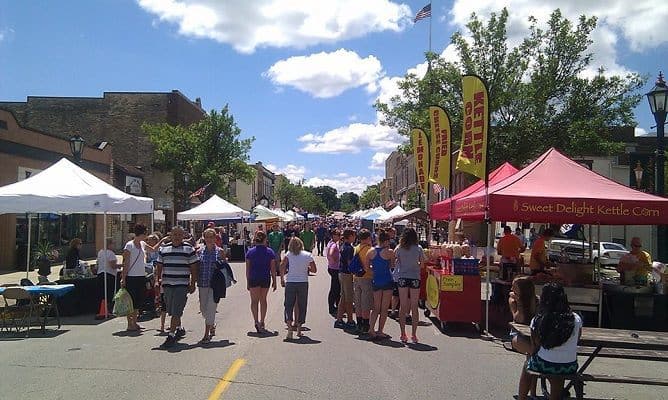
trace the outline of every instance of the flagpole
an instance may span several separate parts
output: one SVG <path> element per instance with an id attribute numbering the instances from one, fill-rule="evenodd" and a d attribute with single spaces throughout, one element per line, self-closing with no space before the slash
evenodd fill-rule
<path id="1" fill-rule="evenodd" d="M 432 20 L 433 8 L 430 12 L 429 23 L 429 53 L 433 52 L 432 51 Z M 430 9 L 432 3 L 430 1 Z"/>

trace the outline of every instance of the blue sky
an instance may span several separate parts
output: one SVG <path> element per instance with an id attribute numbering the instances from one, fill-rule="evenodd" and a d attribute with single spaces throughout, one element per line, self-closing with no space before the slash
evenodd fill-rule
<path id="1" fill-rule="evenodd" d="M 101 96 L 104 91 L 169 91 L 176 88 L 192 99 L 200 97 L 206 110 L 219 109 L 227 103 L 244 136 L 256 136 L 250 160 L 262 162 L 294 179 L 304 178 L 309 185 L 329 184 L 341 191 L 359 191 L 383 178 L 383 158 L 403 139 L 390 129 L 380 126 L 372 105 L 376 98 L 386 99 L 396 92 L 396 80 L 410 70 L 423 74 L 429 24 L 426 20 L 413 25 L 411 18 L 427 1 L 354 0 L 326 1 L 300 0 L 174 0 L 20 1 L 0 0 L 0 99 L 25 101 L 27 95 L 72 96 Z M 450 57 L 449 36 L 463 26 L 472 11 L 486 15 L 508 4 L 511 15 L 510 42 L 524 36 L 528 14 L 544 21 L 556 6 L 572 19 L 582 14 L 599 16 L 599 26 L 593 35 L 594 69 L 602 65 L 615 74 L 633 71 L 652 76 L 644 91 L 649 90 L 659 69 L 668 70 L 668 36 L 664 34 L 668 7 L 657 7 L 655 0 L 589 0 L 581 3 L 568 0 L 454 0 L 433 2 L 433 50 Z M 653 121 L 645 99 L 635 112 L 641 129 L 649 132 Z"/>

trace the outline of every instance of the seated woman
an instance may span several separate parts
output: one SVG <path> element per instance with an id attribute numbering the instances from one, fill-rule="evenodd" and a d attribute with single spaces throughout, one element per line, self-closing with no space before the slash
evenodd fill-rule
<path id="1" fill-rule="evenodd" d="M 70 245 L 65 258 L 65 269 L 74 269 L 79 266 L 80 256 L 80 250 L 82 243 L 81 239 L 75 238 L 70 241 Z"/>
<path id="2" fill-rule="evenodd" d="M 549 374 L 550 392 L 550 400 L 556 400 L 561 399 L 564 385 L 564 376 L 576 373 L 578 368 L 577 357 L 577 348 L 582 326 L 582 321 L 578 314 L 571 311 L 563 286 L 557 283 L 549 283 L 543 287 L 537 314 L 531 321 L 532 342 L 531 355 L 528 360 L 520 378 L 518 400 L 525 400 L 531 385 L 536 380 L 535 376 L 530 375 L 528 371 L 541 374 Z"/>
<path id="3" fill-rule="evenodd" d="M 511 289 L 508 300 L 509 308 L 512 314 L 513 322 L 524 324 L 529 324 L 536 312 L 537 304 L 537 297 L 535 294 L 535 286 L 532 280 L 528 277 L 518 277 L 513 280 Z M 512 348 L 518 352 L 529 356 L 533 350 L 531 338 L 520 333 L 513 329 L 510 333 Z M 535 380 L 531 388 L 531 393 L 535 396 L 536 389 Z"/>

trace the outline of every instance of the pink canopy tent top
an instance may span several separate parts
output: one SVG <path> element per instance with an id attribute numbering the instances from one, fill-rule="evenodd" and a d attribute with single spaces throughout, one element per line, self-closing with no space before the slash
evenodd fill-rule
<path id="1" fill-rule="evenodd" d="M 460 199 L 473 194 L 481 190 L 484 192 L 485 185 L 483 180 L 479 180 L 453 196 L 440 202 L 433 204 L 430 209 L 430 216 L 432 220 L 451 220 L 451 206 L 453 201 Z M 505 163 L 490 173 L 489 178 L 489 184 L 492 185 L 501 181 L 516 173 L 518 170 L 508 162 Z"/>
<path id="2" fill-rule="evenodd" d="M 668 199 L 652 195 L 635 190 L 606 178 L 592 171 L 551 148 L 532 163 L 515 174 L 489 187 L 489 217 L 495 221 L 519 221 L 616 225 L 647 225 L 668 224 Z M 485 203 L 485 194 L 484 189 L 454 202 L 454 217 L 469 220 L 480 220 L 484 219 Z"/>

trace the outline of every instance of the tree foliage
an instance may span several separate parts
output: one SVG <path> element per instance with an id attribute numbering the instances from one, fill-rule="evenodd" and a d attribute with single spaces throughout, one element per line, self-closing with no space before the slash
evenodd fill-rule
<path id="1" fill-rule="evenodd" d="M 324 203 L 328 210 L 340 210 L 341 202 L 337 195 L 338 195 L 337 190 L 330 186 L 319 186 L 312 188 L 313 193 Z"/>
<path id="2" fill-rule="evenodd" d="M 380 184 L 374 184 L 376 185 L 371 185 L 366 188 L 361 195 L 359 199 L 359 207 L 365 209 L 375 207 L 380 205 L 381 203 L 380 188 Z"/>
<path id="3" fill-rule="evenodd" d="M 290 209 L 297 207 L 312 213 L 325 214 L 330 208 L 324 200 L 325 196 L 329 196 L 330 189 L 334 191 L 334 196 L 336 199 L 336 190 L 330 187 L 326 186 L 315 188 L 291 183 L 286 177 L 279 175 L 276 180 L 274 190 L 275 195 L 284 209 Z"/>
<path id="4" fill-rule="evenodd" d="M 358 209 L 359 205 L 359 197 L 356 193 L 352 192 L 343 192 L 340 197 L 340 210 L 346 213 L 350 213 Z"/>
<path id="5" fill-rule="evenodd" d="M 412 127 L 429 127 L 427 107 L 432 104 L 438 104 L 448 111 L 452 124 L 454 144 L 458 146 L 461 134 L 462 107 L 461 78 L 463 74 L 476 74 L 487 82 L 490 98 L 491 129 L 489 139 L 490 160 L 492 167 L 507 160 L 519 166 L 553 146 L 572 156 L 583 155 L 605 155 L 621 150 L 623 144 L 613 141 L 610 128 L 620 126 L 635 126 L 633 110 L 642 97 L 638 91 L 644 84 L 645 79 L 637 74 L 622 76 L 607 76 L 602 66 L 593 77 L 586 77 L 585 70 L 591 66 L 592 56 L 589 50 L 592 43 L 591 32 L 596 26 L 596 17 L 581 16 L 575 24 L 564 17 L 558 8 L 552 13 L 545 29 L 540 28 L 536 19 L 531 16 L 529 33 L 517 46 L 509 47 L 507 33 L 508 11 L 504 8 L 499 14 L 492 14 L 486 23 L 473 13 L 466 27 L 471 38 L 467 38 L 459 31 L 450 38 L 459 58 L 455 63 L 433 53 L 426 54 L 430 67 L 423 79 L 410 73 L 398 84 L 402 94 L 391 99 L 389 103 L 376 102 L 375 107 L 383 115 L 382 123 L 397 128 L 401 134 L 408 135 Z"/>
<path id="6" fill-rule="evenodd" d="M 229 198 L 229 182 L 238 179 L 250 183 L 254 177 L 254 169 L 247 164 L 249 152 L 254 138 L 240 139 L 241 131 L 236 124 L 227 105 L 219 112 L 213 110 L 200 121 L 187 127 L 164 124 L 146 124 L 142 126 L 154 148 L 154 163 L 158 168 L 172 172 L 175 184 L 175 193 L 179 204 L 185 205 L 190 194 L 200 188 L 208 184 L 206 193 L 214 193 Z"/>

